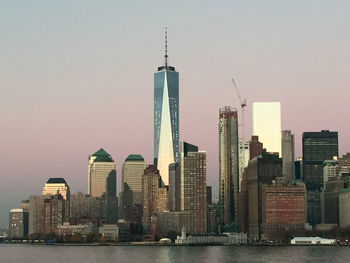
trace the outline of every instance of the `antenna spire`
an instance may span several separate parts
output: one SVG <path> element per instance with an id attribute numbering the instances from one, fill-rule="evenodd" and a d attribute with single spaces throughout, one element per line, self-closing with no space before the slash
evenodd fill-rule
<path id="1" fill-rule="evenodd" d="M 168 49 L 167 44 L 167 26 L 165 26 L 165 68 L 167 68 L 168 62 L 168 55 L 167 53 L 168 51 L 167 47 Z"/>

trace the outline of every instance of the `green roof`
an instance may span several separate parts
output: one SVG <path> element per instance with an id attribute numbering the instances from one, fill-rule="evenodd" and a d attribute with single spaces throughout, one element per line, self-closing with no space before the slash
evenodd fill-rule
<path id="1" fill-rule="evenodd" d="M 343 189 L 339 189 L 339 193 L 345 193 L 349 192 L 350 189 L 348 188 L 341 188 Z"/>
<path id="2" fill-rule="evenodd" d="M 96 157 L 94 161 L 95 162 L 114 162 L 112 158 L 105 150 L 101 148 L 100 150 L 99 150 L 93 154 L 91 155 Z"/>
<path id="3" fill-rule="evenodd" d="M 64 178 L 48 178 L 50 179 L 46 182 L 49 183 L 53 183 L 51 184 L 58 183 L 63 183 L 67 185 L 67 184 Z"/>
<path id="4" fill-rule="evenodd" d="M 140 155 L 134 154 L 130 154 L 126 159 L 125 161 L 144 161 L 144 158 Z"/>

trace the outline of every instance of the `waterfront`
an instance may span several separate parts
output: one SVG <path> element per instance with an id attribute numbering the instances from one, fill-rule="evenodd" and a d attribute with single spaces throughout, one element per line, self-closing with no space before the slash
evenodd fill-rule
<path id="1" fill-rule="evenodd" d="M 203 263 L 208 262 L 314 262 L 346 262 L 350 255 L 350 247 L 328 246 L 304 246 L 300 247 L 282 246 L 275 246 L 271 247 L 263 246 L 198 246 L 194 247 L 154 246 L 61 246 L 6 244 L 0 245 L 0 263 L 9 263 L 39 263 L 50 262 L 67 263 L 72 262 L 77 263 L 82 262 L 86 263 L 105 262 L 116 262 L 120 263 L 139 262 L 145 263 L 152 262 L 199 262 Z"/>

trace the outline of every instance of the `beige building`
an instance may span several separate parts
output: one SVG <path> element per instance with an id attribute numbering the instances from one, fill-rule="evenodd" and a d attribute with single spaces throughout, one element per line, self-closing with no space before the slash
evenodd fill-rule
<path id="1" fill-rule="evenodd" d="M 122 168 L 122 189 L 123 193 L 130 191 L 132 200 L 131 200 L 133 205 L 142 205 L 142 179 L 146 165 L 142 156 L 140 155 L 129 155 L 125 161 Z"/>
<path id="2" fill-rule="evenodd" d="M 207 233 L 207 207 L 206 184 L 206 153 L 202 151 L 198 152 L 198 147 L 181 141 L 180 146 L 180 152 L 181 160 L 180 164 L 181 168 L 181 197 L 182 211 L 193 211 L 193 219 L 194 227 L 193 232 L 196 234 L 202 234 Z"/>
<path id="3" fill-rule="evenodd" d="M 151 220 L 152 216 L 159 212 L 168 211 L 168 187 L 162 187 L 162 180 L 158 169 L 153 165 L 149 165 L 145 170 L 143 177 L 143 194 L 142 217 L 142 224 L 146 230 L 151 230 Z"/>
<path id="4" fill-rule="evenodd" d="M 219 202 L 221 219 L 219 223 L 228 224 L 234 221 L 237 222 L 238 206 L 238 197 L 240 180 L 239 175 L 239 154 L 238 131 L 238 119 L 237 110 L 228 106 L 219 109 L 219 183 Z M 243 150 L 242 157 L 246 155 Z"/>
<path id="5" fill-rule="evenodd" d="M 69 201 L 70 197 L 70 189 L 64 178 L 50 178 L 44 185 L 42 194 L 45 195 L 51 195 L 60 194 L 64 199 Z"/>
<path id="6" fill-rule="evenodd" d="M 89 157 L 88 170 L 88 193 L 93 197 L 100 197 L 104 195 L 108 197 L 116 197 L 116 166 L 112 157 L 102 148 L 96 152 Z"/>

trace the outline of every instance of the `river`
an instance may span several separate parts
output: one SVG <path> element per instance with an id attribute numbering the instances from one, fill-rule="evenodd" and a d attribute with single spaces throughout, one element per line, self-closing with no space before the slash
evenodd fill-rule
<path id="1" fill-rule="evenodd" d="M 156 262 L 188 262 L 193 263 L 198 262 L 202 263 L 209 262 L 293 262 L 299 263 L 308 262 L 350 262 L 350 247 L 306 246 L 297 247 L 287 246 L 243 246 L 239 247 L 231 246 L 193 246 L 189 247 L 161 246 L 57 246 L 9 244 L 0 244 L 0 262 L 3 263 L 68 263 L 72 262 L 77 263 L 92 263 L 99 262 L 103 263 L 112 262 L 124 263 L 133 262 L 141 263 Z"/>

